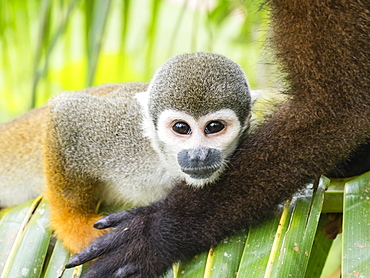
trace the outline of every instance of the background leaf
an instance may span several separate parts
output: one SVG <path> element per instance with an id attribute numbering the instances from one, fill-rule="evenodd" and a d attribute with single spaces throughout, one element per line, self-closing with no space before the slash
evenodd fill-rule
<path id="1" fill-rule="evenodd" d="M 8 120 L 27 111 L 31 108 L 45 104 L 51 96 L 65 90 L 78 90 L 85 87 L 110 82 L 149 81 L 155 70 L 168 58 L 179 53 L 195 51 L 211 51 L 223 54 L 242 65 L 253 89 L 268 87 L 269 67 L 261 57 L 263 43 L 266 33 L 266 11 L 259 12 L 259 3 L 247 3 L 243 1 L 226 1 L 222 0 L 208 1 L 164 0 L 139 0 L 135 1 L 123 0 L 93 0 L 89 1 L 69 0 L 28 0 L 13 0 L 0 2 L 0 122 Z M 243 32 L 247 36 L 242 42 L 239 38 Z"/>

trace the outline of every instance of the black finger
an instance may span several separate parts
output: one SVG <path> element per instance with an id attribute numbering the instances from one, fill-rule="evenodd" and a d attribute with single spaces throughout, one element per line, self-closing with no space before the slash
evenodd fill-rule
<path id="1" fill-rule="evenodd" d="M 79 253 L 72 257 L 66 265 L 66 268 L 69 268 L 77 266 L 101 256 L 104 254 L 108 253 L 113 250 L 118 248 L 124 242 L 126 237 L 121 234 L 126 231 L 126 228 L 121 230 L 115 230 L 98 238 L 93 242 L 86 248 Z"/>
<path id="2" fill-rule="evenodd" d="M 103 229 L 111 227 L 115 227 L 122 223 L 123 222 L 128 220 L 131 219 L 132 215 L 127 211 L 122 211 L 120 212 L 111 214 L 99 220 L 94 223 L 94 228 L 101 229 Z"/>
<path id="3" fill-rule="evenodd" d="M 114 277 L 117 278 L 124 278 L 128 277 L 132 278 L 134 277 L 138 277 L 137 274 L 137 268 L 135 266 L 131 265 L 127 265 L 122 267 L 121 267 L 116 271 L 114 273 Z"/>
<path id="4" fill-rule="evenodd" d="M 95 268 L 91 268 L 81 277 L 84 278 L 143 278 L 142 276 L 136 273 L 132 272 L 125 272 L 127 271 L 121 272 L 117 271 L 115 272 L 110 269 L 106 269 L 108 264 L 104 263 L 103 267 L 101 266 Z"/>
<path id="5" fill-rule="evenodd" d="M 120 252 L 113 252 L 104 257 L 99 258 L 88 270 L 83 276 L 83 278 L 141 278 L 145 278 L 138 273 L 138 268 L 132 264 L 125 265 L 124 261 L 123 256 Z"/>

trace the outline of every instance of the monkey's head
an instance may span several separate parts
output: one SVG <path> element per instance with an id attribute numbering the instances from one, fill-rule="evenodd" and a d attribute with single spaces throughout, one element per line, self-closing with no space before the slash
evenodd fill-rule
<path id="1" fill-rule="evenodd" d="M 176 177 L 185 178 L 188 183 L 195 186 L 200 186 L 213 181 L 219 176 L 225 167 L 226 163 L 235 150 L 245 130 L 249 127 L 251 112 L 251 98 L 248 84 L 242 69 L 235 63 L 224 56 L 212 53 L 194 53 L 178 55 L 170 59 L 161 66 L 153 77 L 148 89 L 148 113 L 151 120 L 155 136 L 149 136 L 155 140 L 153 144 L 161 156 L 167 163 Z"/>

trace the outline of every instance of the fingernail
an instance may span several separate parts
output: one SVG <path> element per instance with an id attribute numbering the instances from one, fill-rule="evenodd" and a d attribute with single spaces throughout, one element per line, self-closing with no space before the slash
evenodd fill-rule
<path id="1" fill-rule="evenodd" d="M 103 223 L 106 221 L 99 220 L 95 222 L 93 226 L 94 228 L 98 229 L 102 229 L 106 227 L 106 223 Z"/>
<path id="2" fill-rule="evenodd" d="M 74 257 L 72 257 L 67 263 L 65 266 L 67 268 L 71 268 L 79 265 L 78 260 Z"/>

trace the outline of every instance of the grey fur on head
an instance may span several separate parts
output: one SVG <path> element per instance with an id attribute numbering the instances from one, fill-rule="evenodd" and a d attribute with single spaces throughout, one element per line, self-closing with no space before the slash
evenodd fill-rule
<path id="1" fill-rule="evenodd" d="M 213 53 L 200 53 L 181 54 L 169 59 L 158 69 L 149 85 L 149 112 L 156 126 L 159 113 L 167 109 L 184 111 L 196 118 L 208 113 L 222 109 L 232 109 L 238 116 L 240 122 L 244 122 L 246 118 L 250 113 L 251 105 L 251 101 L 248 83 L 242 70 L 239 65 L 224 56 Z"/>

